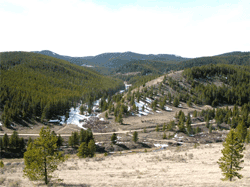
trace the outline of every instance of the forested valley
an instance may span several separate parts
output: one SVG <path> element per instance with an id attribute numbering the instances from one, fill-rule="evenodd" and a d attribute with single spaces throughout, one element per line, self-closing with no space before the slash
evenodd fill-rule
<path id="1" fill-rule="evenodd" d="M 5 52 L 0 54 L 1 63 L 0 68 L 0 123 L 0 171 L 6 178 L 0 178 L 0 183 L 9 185 L 11 181 L 3 181 L 9 177 L 7 173 L 12 172 L 15 177 L 25 176 L 31 180 L 44 180 L 45 184 L 51 183 L 52 173 L 57 172 L 72 174 L 74 170 L 79 171 L 85 168 L 87 162 L 96 163 L 95 167 L 89 166 L 89 171 L 95 168 L 94 172 L 98 171 L 105 159 L 112 161 L 113 157 L 119 155 L 121 159 L 131 155 L 146 155 L 145 159 L 146 165 L 152 161 L 153 165 L 159 162 L 190 164 L 200 163 L 200 157 L 192 155 L 202 147 L 206 149 L 221 146 L 220 141 L 230 142 L 234 137 L 233 144 L 241 146 L 241 150 L 250 143 L 250 52 L 234 52 L 211 57 L 165 61 L 157 59 L 123 61 L 123 65 L 116 68 L 112 67 L 83 67 L 64 60 L 40 54 L 29 52 Z M 12 159 L 23 160 L 17 167 L 8 163 Z M 221 158 L 219 163 L 222 170 L 227 172 L 227 167 Z M 204 167 L 211 165 L 206 157 L 202 163 Z M 170 151 L 167 156 L 157 151 Z M 97 72 L 97 68 L 109 76 Z M 78 163 L 84 163 L 84 167 L 78 167 Z M 226 144 L 224 149 L 228 151 L 229 143 Z M 189 154 L 180 152 L 192 150 Z M 119 64 L 119 59 L 113 61 L 108 60 Z M 19 172 L 14 167 L 21 168 Z M 213 157 L 211 163 L 216 162 Z M 201 149 L 199 154 L 204 155 Z M 217 154 L 210 151 L 211 155 Z M 232 138 L 226 138 L 227 134 Z M 159 172 L 165 172 L 162 168 Z M 98 60 L 102 60 L 100 55 Z M 109 162 L 109 166 L 114 167 Z M 123 171 L 123 166 L 119 167 Z"/>
<path id="2" fill-rule="evenodd" d="M 17 121 L 21 119 L 34 119 L 38 120 L 49 119 L 59 115 L 67 115 L 70 107 L 75 106 L 78 102 L 83 101 L 85 102 L 106 95 L 112 95 L 118 90 L 124 87 L 123 82 L 120 80 L 101 75 L 93 70 L 72 64 L 66 61 L 39 54 L 24 52 L 6 52 L 0 54 L 1 63 L 0 66 L 1 75 L 0 88 L 0 110 L 2 111 L 1 120 L 5 126 L 9 127 L 12 121 Z"/>

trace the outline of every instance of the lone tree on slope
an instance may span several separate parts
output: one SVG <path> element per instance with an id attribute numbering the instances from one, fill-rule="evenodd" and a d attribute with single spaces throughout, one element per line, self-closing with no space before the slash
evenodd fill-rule
<path id="1" fill-rule="evenodd" d="M 62 152 L 59 152 L 57 148 L 57 140 L 58 138 L 53 134 L 49 128 L 46 129 L 42 128 L 39 134 L 40 137 L 34 140 L 34 142 L 29 143 L 27 150 L 24 154 L 24 157 L 25 167 L 23 171 L 24 172 L 24 176 L 28 177 L 31 180 L 44 180 L 46 185 L 48 184 L 49 180 L 52 176 L 50 174 L 56 170 L 59 163 L 65 161 L 65 157 L 62 154 Z"/>
<path id="2" fill-rule="evenodd" d="M 116 144 L 117 140 L 117 137 L 116 133 L 113 133 L 112 137 L 111 135 L 111 140 L 112 144 Z"/>
<path id="3" fill-rule="evenodd" d="M 223 155 L 219 160 L 217 163 L 218 163 L 220 168 L 221 168 L 222 172 L 225 177 L 221 180 L 228 180 L 228 178 L 231 182 L 233 177 L 238 177 L 240 180 L 243 176 L 237 172 L 238 171 L 242 169 L 244 167 L 240 167 L 240 164 L 244 162 L 244 160 L 242 160 L 243 156 L 244 155 L 240 153 L 242 153 L 244 149 L 244 145 L 240 139 L 238 138 L 237 134 L 234 129 L 231 129 L 226 138 L 225 142 L 223 143 L 224 149 L 221 151 Z"/>
<path id="4" fill-rule="evenodd" d="M 132 139 L 135 143 L 138 141 L 138 132 L 136 131 L 134 131 Z"/>

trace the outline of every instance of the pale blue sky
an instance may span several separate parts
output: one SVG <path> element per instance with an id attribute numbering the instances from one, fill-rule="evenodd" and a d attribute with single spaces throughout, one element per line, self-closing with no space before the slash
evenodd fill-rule
<path id="1" fill-rule="evenodd" d="M 84 56 L 95 55 L 107 52 L 120 52 L 131 51 L 146 54 L 157 54 L 161 53 L 170 54 L 174 54 L 185 57 L 195 57 L 215 55 L 232 51 L 250 51 L 250 0 L 218 0 L 200 1 L 170 0 L 166 1 L 140 0 L 135 1 L 129 0 L 124 1 L 112 0 L 24 0 L 0 0 L 0 13 L 1 23 L 0 36 L 1 43 L 0 47 L 0 51 L 24 51 L 49 50 L 63 55 L 78 56 Z"/>

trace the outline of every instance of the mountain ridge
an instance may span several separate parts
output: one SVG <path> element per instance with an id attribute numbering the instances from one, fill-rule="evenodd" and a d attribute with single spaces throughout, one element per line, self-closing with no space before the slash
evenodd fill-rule
<path id="1" fill-rule="evenodd" d="M 91 65 L 97 67 L 117 68 L 118 67 L 132 60 L 147 60 L 168 61 L 177 61 L 177 62 L 192 59 L 190 58 L 183 58 L 183 57 L 172 54 L 142 54 L 136 53 L 129 51 L 125 52 L 105 53 L 100 54 L 95 56 L 73 57 L 61 55 L 60 55 L 54 52 L 47 50 L 43 50 L 41 51 L 30 51 L 32 52 L 46 55 L 69 61 L 70 62 L 79 65 L 83 65 L 83 64 L 87 65 Z"/>

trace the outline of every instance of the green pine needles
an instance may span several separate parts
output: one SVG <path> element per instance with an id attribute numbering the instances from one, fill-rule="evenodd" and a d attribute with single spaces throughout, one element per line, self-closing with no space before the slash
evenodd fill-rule
<path id="1" fill-rule="evenodd" d="M 234 129 L 231 129 L 226 138 L 225 142 L 223 143 L 224 149 L 221 151 L 223 155 L 219 160 L 217 163 L 218 163 L 222 171 L 222 173 L 225 177 L 221 180 L 228 180 L 232 181 L 233 176 L 234 177 L 238 177 L 240 180 L 243 176 L 237 172 L 243 168 L 239 165 L 245 161 L 243 159 L 242 161 L 243 155 L 242 153 L 245 148 L 244 149 L 244 145 L 242 142 L 238 137 L 237 134 Z"/>
<path id="2" fill-rule="evenodd" d="M 49 184 L 49 180 L 52 176 L 51 175 L 57 168 L 59 163 L 64 162 L 65 158 L 62 154 L 62 152 L 59 152 L 57 148 L 57 141 L 58 139 L 55 134 L 51 132 L 52 131 L 48 128 L 46 129 L 42 128 L 39 134 L 40 136 L 32 142 L 28 144 L 28 146 L 27 150 L 24 154 L 24 157 L 25 167 L 23 171 L 24 172 L 24 176 L 29 178 L 31 180 L 44 180 L 45 184 Z"/>

